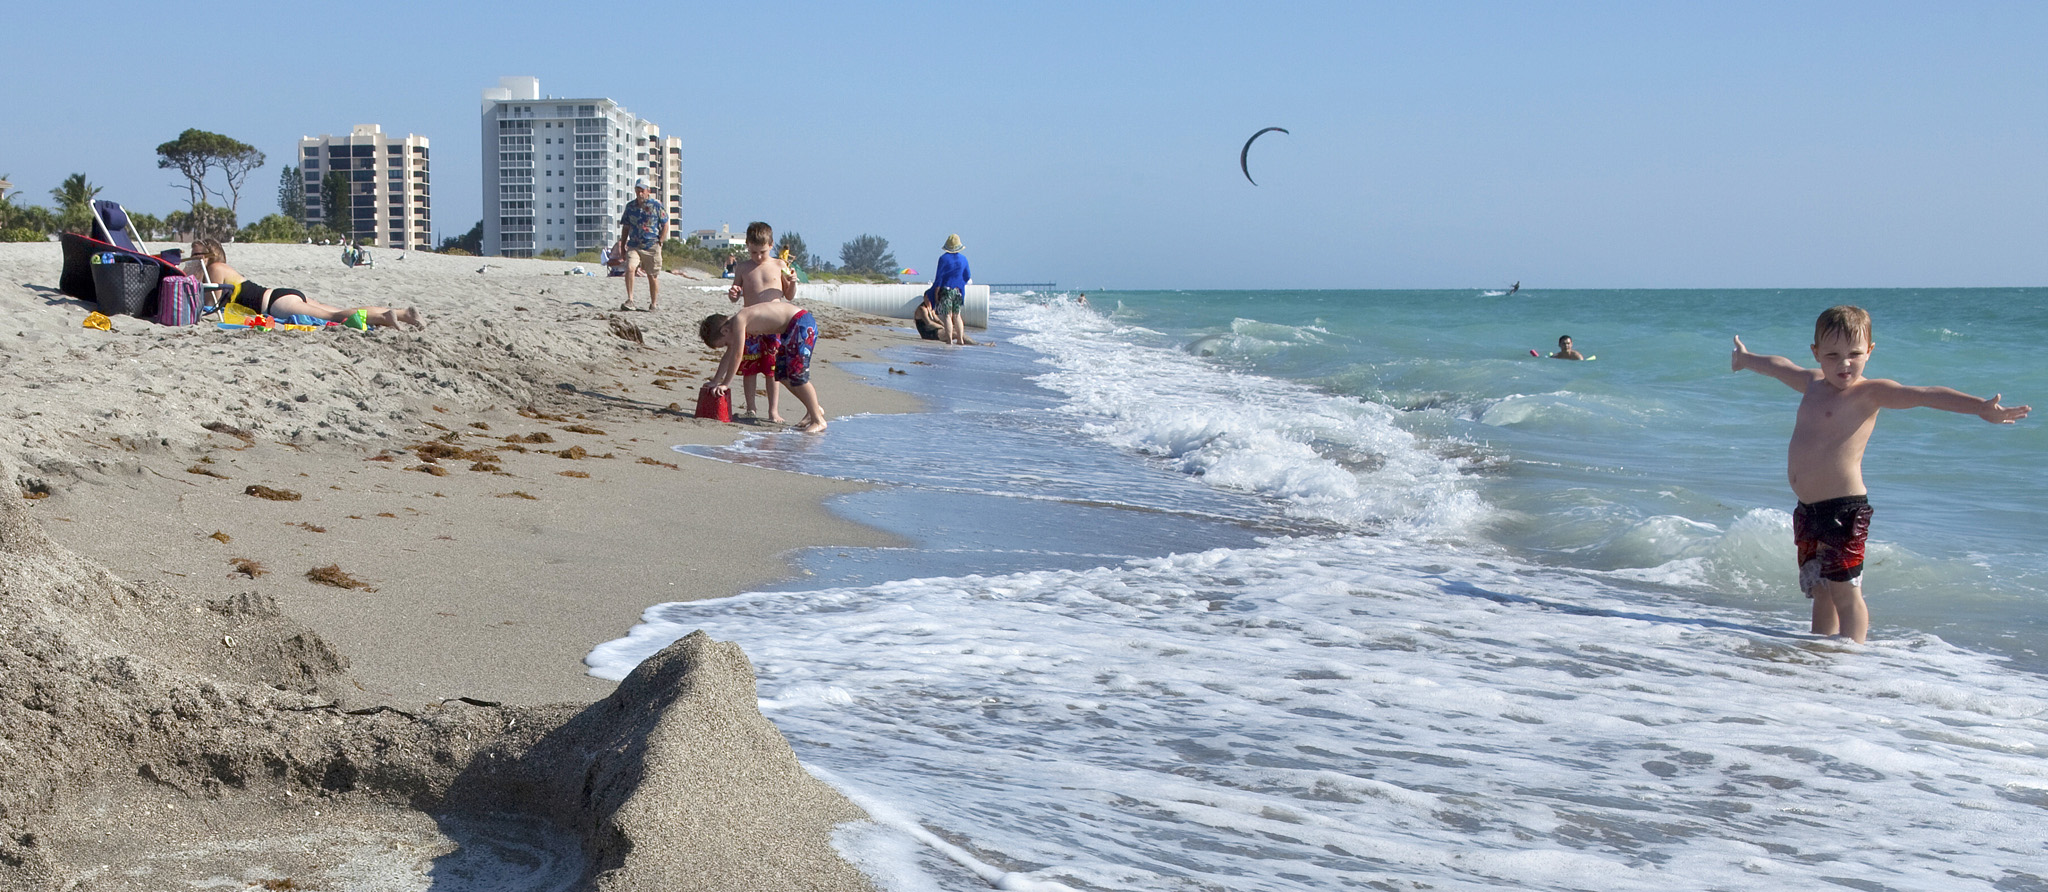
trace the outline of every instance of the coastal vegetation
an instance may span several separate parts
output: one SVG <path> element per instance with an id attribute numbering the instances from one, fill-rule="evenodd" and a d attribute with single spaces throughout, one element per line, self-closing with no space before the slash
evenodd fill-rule
<path id="1" fill-rule="evenodd" d="M 189 201 L 189 222 L 202 228 L 190 230 L 197 236 L 223 237 L 233 232 L 240 192 L 249 174 L 264 165 L 265 155 L 252 146 L 224 135 L 191 128 L 181 133 L 177 139 L 159 145 L 156 150 L 159 168 L 176 170 L 186 179 Z M 209 205 L 209 196 L 221 199 L 226 205 L 227 215 L 201 214 L 201 208 Z M 207 183 L 208 176 L 217 172 L 225 188 L 210 188 Z"/>

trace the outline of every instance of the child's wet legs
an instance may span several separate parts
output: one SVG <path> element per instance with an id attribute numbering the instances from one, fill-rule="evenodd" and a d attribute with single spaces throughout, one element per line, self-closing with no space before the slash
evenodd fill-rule
<path id="1" fill-rule="evenodd" d="M 1844 581 L 1822 580 L 1814 587 L 1812 602 L 1812 633 L 1822 635 L 1839 635 L 1861 643 L 1866 640 L 1869 626 L 1868 610 L 1859 585 Z"/>

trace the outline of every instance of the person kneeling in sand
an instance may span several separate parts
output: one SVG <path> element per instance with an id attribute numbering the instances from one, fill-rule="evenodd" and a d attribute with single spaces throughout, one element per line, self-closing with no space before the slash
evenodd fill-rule
<path id="1" fill-rule="evenodd" d="M 407 326 L 424 327 L 417 309 L 393 310 L 385 307 L 369 306 L 342 309 L 311 300 L 298 290 L 289 288 L 266 288 L 249 280 L 228 264 L 222 244 L 212 239 L 198 239 L 192 245 L 193 259 L 184 264 L 187 273 L 212 284 L 233 286 L 225 302 L 236 303 L 258 315 L 277 316 L 304 315 L 361 329 L 372 325 L 400 329 Z"/>
<path id="2" fill-rule="evenodd" d="M 700 323 L 700 337 L 707 346 L 725 350 L 718 368 L 707 385 L 714 394 L 729 394 L 731 381 L 738 368 L 746 339 L 753 335 L 776 335 L 779 339 L 773 378 L 787 386 L 807 410 L 807 414 L 798 424 L 800 431 L 816 433 L 826 429 L 827 423 L 814 386 L 809 382 L 809 369 L 817 336 L 816 319 L 808 310 L 787 300 L 773 300 L 745 307 L 734 314 L 711 314 Z"/>

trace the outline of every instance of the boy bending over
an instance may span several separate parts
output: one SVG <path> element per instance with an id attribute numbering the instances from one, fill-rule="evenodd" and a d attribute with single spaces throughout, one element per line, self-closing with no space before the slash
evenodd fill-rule
<path id="1" fill-rule="evenodd" d="M 1730 362 L 1732 371 L 1750 370 L 1775 378 L 1803 394 L 1788 450 L 1788 481 L 1799 502 L 1792 517 L 1802 590 L 1812 601 L 1812 633 L 1845 636 L 1859 643 L 1866 640 L 1870 618 L 1859 587 L 1871 510 L 1861 472 L 1861 461 L 1879 410 L 1927 407 L 1976 416 L 1995 424 L 2011 424 L 2029 415 L 2029 406 L 2002 407 L 1999 394 L 1984 400 L 1949 388 L 1905 386 L 1893 380 L 1864 378 L 1863 371 L 1874 348 L 1870 314 L 1856 306 L 1835 306 L 1818 317 L 1811 351 L 1821 368 L 1805 369 L 1786 357 L 1750 353 L 1736 336 Z"/>
<path id="2" fill-rule="evenodd" d="M 724 356 L 708 385 L 717 393 L 729 393 L 731 380 L 738 368 L 746 339 L 753 335 L 776 335 L 779 339 L 779 348 L 775 354 L 774 378 L 789 388 L 807 410 L 807 414 L 798 424 L 800 431 L 816 433 L 826 429 L 827 424 L 814 387 L 809 381 L 809 368 L 817 335 L 816 320 L 809 311 L 787 300 L 771 300 L 741 308 L 735 315 L 711 314 L 700 323 L 700 337 L 707 346 L 724 349 Z M 772 380 L 768 385 L 772 396 L 774 384 Z"/>

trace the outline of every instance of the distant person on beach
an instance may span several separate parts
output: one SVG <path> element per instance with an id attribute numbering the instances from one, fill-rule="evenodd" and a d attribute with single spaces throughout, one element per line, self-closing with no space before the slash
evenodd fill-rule
<path id="1" fill-rule="evenodd" d="M 783 261 L 769 256 L 774 240 L 773 228 L 765 222 L 755 221 L 748 226 L 746 237 L 749 258 L 733 267 L 734 284 L 728 289 L 729 300 L 742 302 L 743 307 L 776 300 L 794 300 L 797 282 L 793 268 Z M 761 376 L 767 391 L 769 421 L 782 424 L 774 375 L 779 343 L 776 335 L 750 335 L 746 340 L 744 355 L 737 372 L 744 382 L 745 408 L 747 415 L 755 414 L 755 375 Z"/>
<path id="2" fill-rule="evenodd" d="M 648 181 L 643 178 L 634 183 L 635 198 L 627 204 L 621 216 L 620 242 L 625 249 L 626 295 L 620 310 L 632 310 L 635 271 L 643 271 L 648 279 L 648 311 L 655 311 L 658 300 L 659 275 L 662 265 L 662 246 L 668 238 L 669 224 L 665 207 L 652 197 Z"/>
<path id="3" fill-rule="evenodd" d="M 1574 349 L 1573 339 L 1568 335 L 1558 337 L 1558 351 L 1552 354 L 1549 358 L 1568 360 L 1583 360 L 1587 358 Z"/>
<path id="4" fill-rule="evenodd" d="M 366 306 L 343 309 L 312 300 L 295 288 L 267 288 L 249 280 L 227 262 L 223 246 L 214 239 L 198 239 L 193 242 L 191 250 L 192 258 L 183 265 L 187 274 L 212 284 L 232 286 L 225 301 L 235 303 L 255 315 L 276 316 L 307 316 L 360 329 L 374 326 L 401 329 L 406 327 L 423 328 L 424 324 L 416 308 L 397 310 L 376 306 Z"/>
<path id="5" fill-rule="evenodd" d="M 1862 459 L 1879 410 L 1927 407 L 1976 416 L 1995 424 L 2011 424 L 2028 416 L 2030 406 L 2002 407 L 2000 394 L 1984 400 L 1949 388 L 1905 386 L 1893 380 L 1864 378 L 1865 365 L 1874 350 L 1871 317 L 1858 306 L 1835 306 L 1818 317 L 1811 351 L 1821 368 L 1809 370 L 1782 356 L 1751 354 L 1737 335 L 1731 356 L 1732 371 L 1752 370 L 1776 379 L 1802 393 L 1788 452 L 1788 479 L 1798 501 L 1792 524 L 1800 569 L 1799 586 L 1812 602 L 1811 632 L 1820 635 L 1842 635 L 1860 643 L 1866 640 L 1870 620 L 1860 581 L 1872 511 L 1861 472 Z"/>
<path id="6" fill-rule="evenodd" d="M 770 300 L 741 308 L 736 314 L 711 314 L 700 322 L 700 337 L 707 346 L 725 350 L 718 368 L 708 383 L 714 394 L 729 394 L 731 379 L 737 371 L 746 338 L 751 335 L 775 335 L 779 341 L 773 378 L 787 386 L 806 408 L 808 414 L 797 424 L 800 430 L 813 433 L 825 431 L 827 424 L 815 387 L 809 380 L 809 370 L 817 336 L 816 319 L 809 311 L 789 300 Z"/>
<path id="7" fill-rule="evenodd" d="M 943 245 L 943 253 L 937 264 L 931 288 L 927 292 L 929 302 L 944 321 L 945 340 L 952 344 L 973 344 L 966 336 L 961 313 L 967 285 L 971 283 L 971 271 L 967 260 L 962 253 L 964 246 L 958 234 L 950 234 Z"/>

